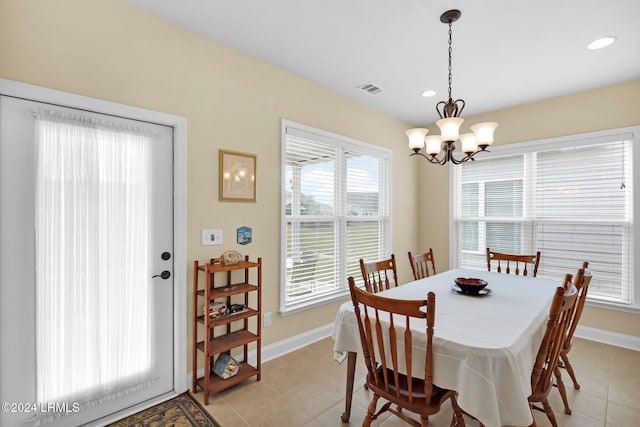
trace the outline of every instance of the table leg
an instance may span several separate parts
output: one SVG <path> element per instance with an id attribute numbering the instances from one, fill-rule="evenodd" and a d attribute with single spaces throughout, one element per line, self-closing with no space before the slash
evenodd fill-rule
<path id="1" fill-rule="evenodd" d="M 357 353 L 349 351 L 348 353 L 347 368 L 346 390 L 345 401 L 345 412 L 341 415 L 341 419 L 343 423 L 349 422 L 351 410 L 354 381 L 356 363 Z"/>

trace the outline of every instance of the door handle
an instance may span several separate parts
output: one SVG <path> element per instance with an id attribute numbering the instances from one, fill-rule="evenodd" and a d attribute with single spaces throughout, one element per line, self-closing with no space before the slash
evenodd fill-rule
<path id="1" fill-rule="evenodd" d="M 163 270 L 161 274 L 152 276 L 152 278 L 161 277 L 161 278 L 166 280 L 167 279 L 170 277 L 171 277 L 171 275 L 170 271 L 166 270 Z"/>

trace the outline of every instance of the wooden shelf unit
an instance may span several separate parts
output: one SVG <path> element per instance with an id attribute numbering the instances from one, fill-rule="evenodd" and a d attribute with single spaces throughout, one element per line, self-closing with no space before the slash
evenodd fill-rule
<path id="1" fill-rule="evenodd" d="M 204 394 L 204 404 L 208 404 L 209 396 L 255 376 L 258 382 L 261 378 L 261 347 L 262 259 L 257 257 L 257 262 L 250 261 L 247 255 L 244 260 L 235 265 L 224 265 L 216 258 L 203 265 L 194 260 L 193 311 L 192 392 L 196 393 L 200 388 Z M 212 372 L 217 354 L 230 353 L 235 348 L 242 348 L 242 356 L 238 373 L 230 378 L 223 379 Z M 224 301 L 229 309 L 234 295 L 239 297 L 246 308 L 241 311 L 214 318 L 203 313 L 203 309 L 198 307 L 202 302 L 206 308 L 214 301 Z M 255 364 L 249 364 L 249 346 L 255 342 L 256 358 Z M 198 376 L 197 362 L 200 354 L 204 361 L 204 375 Z M 243 271 L 242 281 L 237 281 L 238 277 L 232 277 L 234 272 Z M 199 277 L 204 274 L 204 289 L 199 287 Z M 222 274 L 223 280 L 215 279 Z M 204 338 L 198 339 L 199 331 Z"/>

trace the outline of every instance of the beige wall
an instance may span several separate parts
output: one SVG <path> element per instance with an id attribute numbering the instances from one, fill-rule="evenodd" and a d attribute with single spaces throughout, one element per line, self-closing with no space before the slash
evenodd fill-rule
<path id="1" fill-rule="evenodd" d="M 407 124 L 338 95 L 285 71 L 252 58 L 118 1 L 59 0 L 54 2 L 35 0 L 1 0 L 0 5 L 0 77 L 187 117 L 188 204 L 187 209 L 188 308 L 191 308 L 192 261 L 219 256 L 223 249 L 234 249 L 253 257 L 263 257 L 264 311 L 273 312 L 272 326 L 264 329 L 264 346 L 334 321 L 338 303 L 333 303 L 299 314 L 279 317 L 280 213 L 280 120 L 284 118 L 371 143 L 393 149 L 393 169 L 402 173 L 393 178 L 393 202 L 394 210 L 393 245 L 401 253 L 415 249 L 417 208 L 415 200 L 417 165 L 408 158 L 404 133 Z M 218 202 L 218 149 L 228 149 L 257 154 L 257 203 Z M 224 246 L 200 247 L 200 233 L 202 228 L 222 228 L 225 234 Z M 235 244 L 235 229 L 244 225 L 253 227 L 253 244 L 242 246 Z M 403 280 L 410 280 L 406 256 L 400 260 Z"/>
<path id="2" fill-rule="evenodd" d="M 283 317 L 278 314 L 280 224 L 279 220 L 280 152 L 280 119 L 284 118 L 393 149 L 393 198 L 394 214 L 393 247 L 399 261 L 401 281 L 409 280 L 407 253 L 431 246 L 436 250 L 438 270 L 448 268 L 448 177 L 446 170 L 408 158 L 404 132 L 407 124 L 359 104 L 307 81 L 176 26 L 119 1 L 90 2 L 79 0 L 0 0 L 0 77 L 187 117 L 187 143 L 188 185 L 187 228 L 188 272 L 193 259 L 205 260 L 220 254 L 223 249 L 236 249 L 253 257 L 262 256 L 264 263 L 264 309 L 273 313 L 273 326 L 264 329 L 264 346 L 332 322 L 339 303 L 330 304 L 299 314 Z M 496 112 L 486 116 L 500 122 L 496 138 L 503 143 L 637 124 L 639 81 L 631 84 Z M 257 203 L 221 203 L 217 196 L 218 149 L 229 149 L 258 154 Z M 640 337 L 638 315 L 590 309 L 585 317 L 586 324 Z M 199 243 L 202 228 L 220 228 L 224 230 L 226 244 L 221 247 L 202 247 Z M 252 226 L 254 242 L 247 246 L 235 245 L 235 229 L 243 225 Z M 188 275 L 189 309 L 192 276 Z M 563 122 L 554 118 L 555 114 L 563 115 Z"/>
<path id="3" fill-rule="evenodd" d="M 464 130 L 471 124 L 486 121 L 499 121 L 495 136 L 496 145 L 514 143 L 610 129 L 640 125 L 640 80 L 630 82 L 497 111 L 486 114 L 465 118 Z M 432 246 L 437 256 L 437 266 L 440 270 L 448 268 L 449 256 L 448 230 L 449 208 L 448 175 L 446 168 L 432 166 L 423 161 L 419 173 L 419 189 L 420 247 Z M 629 335 L 640 337 L 640 314 L 587 307 L 581 321 L 583 325 Z M 438 132 L 437 127 L 430 126 L 431 132 Z M 567 267 L 578 269 L 577 265 Z"/>

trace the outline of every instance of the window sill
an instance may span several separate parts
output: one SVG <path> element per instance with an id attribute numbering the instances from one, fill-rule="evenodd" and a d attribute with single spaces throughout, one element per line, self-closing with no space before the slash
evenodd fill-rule
<path id="1" fill-rule="evenodd" d="M 280 306 L 280 315 L 284 317 L 294 314 L 323 305 L 341 300 L 349 299 L 349 290 L 342 290 L 332 294 L 321 298 L 323 299 L 315 299 L 308 301 L 292 304 L 286 307 Z"/>
<path id="2" fill-rule="evenodd" d="M 626 305 L 615 303 L 599 301 L 595 301 L 587 299 L 585 305 L 591 307 L 610 310 L 623 312 L 627 312 L 636 314 L 640 314 L 640 307 L 632 305 Z"/>

